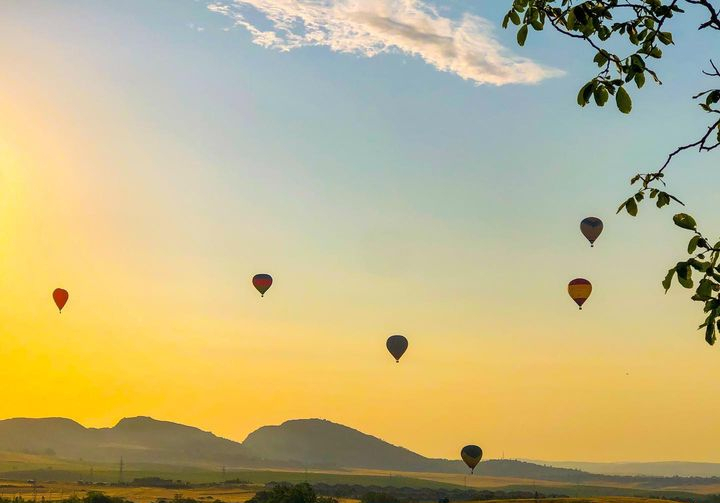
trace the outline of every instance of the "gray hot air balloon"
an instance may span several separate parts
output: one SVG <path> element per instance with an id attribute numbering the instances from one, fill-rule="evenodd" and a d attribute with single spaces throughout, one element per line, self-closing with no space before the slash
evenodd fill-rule
<path id="1" fill-rule="evenodd" d="M 467 445 L 461 449 L 461 456 L 462 460 L 466 463 L 471 470 L 471 473 L 474 473 L 474 469 L 478 464 L 482 458 L 483 453 L 481 448 L 476 445 Z"/>
<path id="2" fill-rule="evenodd" d="M 587 238 L 591 245 L 591 247 L 594 246 L 594 242 L 598 239 L 603 230 L 603 222 L 599 218 L 593 217 L 587 217 L 581 221 L 580 228 L 583 235 Z"/>
<path id="3" fill-rule="evenodd" d="M 404 336 L 400 335 L 393 335 L 388 338 L 386 344 L 387 349 L 396 360 L 399 364 L 399 360 L 408 348 L 408 340 Z"/>

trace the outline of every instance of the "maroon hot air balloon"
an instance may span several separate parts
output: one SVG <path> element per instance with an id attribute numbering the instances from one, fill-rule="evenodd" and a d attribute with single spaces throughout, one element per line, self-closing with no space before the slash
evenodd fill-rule
<path id="1" fill-rule="evenodd" d="M 592 248 L 595 242 L 603 231 L 603 222 L 599 218 L 595 217 L 587 217 L 581 221 L 580 228 L 582 233 L 590 243 Z"/>
<path id="2" fill-rule="evenodd" d="M 62 312 L 63 307 L 65 306 L 69 298 L 69 293 L 65 290 L 60 288 L 56 288 L 53 292 L 52 296 L 54 301 L 60 312 Z"/>
<path id="3" fill-rule="evenodd" d="M 273 282 L 272 277 L 268 274 L 258 274 L 253 277 L 252 282 L 254 286 L 261 294 L 264 298 L 264 295 L 271 286 Z"/>

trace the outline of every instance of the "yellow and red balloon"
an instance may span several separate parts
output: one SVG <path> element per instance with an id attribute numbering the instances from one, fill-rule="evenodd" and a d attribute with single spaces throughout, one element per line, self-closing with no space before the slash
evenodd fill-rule
<path id="1" fill-rule="evenodd" d="M 583 278 L 576 278 L 569 282 L 568 287 L 568 292 L 571 298 L 576 302 L 580 309 L 589 297 L 592 291 L 592 286 L 590 282 Z"/>

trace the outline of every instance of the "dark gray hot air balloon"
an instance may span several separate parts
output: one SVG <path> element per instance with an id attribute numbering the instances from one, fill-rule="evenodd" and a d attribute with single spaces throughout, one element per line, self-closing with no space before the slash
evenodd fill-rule
<path id="1" fill-rule="evenodd" d="M 476 445 L 467 445 L 461 449 L 461 456 L 462 460 L 466 463 L 471 470 L 471 473 L 474 473 L 474 469 L 478 464 L 481 461 L 483 453 L 481 448 Z"/>
<path id="2" fill-rule="evenodd" d="M 388 338 L 386 344 L 387 349 L 396 360 L 399 364 L 399 360 L 408 348 L 408 340 L 404 336 L 400 335 L 393 335 Z"/>
<path id="3" fill-rule="evenodd" d="M 602 232 L 603 228 L 603 222 L 599 218 L 593 217 L 587 217 L 581 221 L 580 228 L 583 235 L 587 238 L 590 243 L 592 247 Z"/>

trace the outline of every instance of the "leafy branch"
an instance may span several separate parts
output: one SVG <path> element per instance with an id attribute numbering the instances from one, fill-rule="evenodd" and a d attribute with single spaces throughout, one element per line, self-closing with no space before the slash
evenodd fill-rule
<path id="1" fill-rule="evenodd" d="M 702 274 L 691 300 L 704 303 L 704 312 L 708 315 L 698 329 L 705 329 L 705 340 L 711 345 L 715 343 L 720 327 L 720 288 L 720 268 L 718 264 L 720 257 L 720 240 L 711 246 L 707 238 L 697 230 L 697 225 L 692 216 L 680 212 L 673 217 L 674 224 L 682 228 L 693 231 L 694 235 L 689 241 L 687 250 L 689 255 L 695 255 L 684 261 L 679 262 L 669 270 L 662 284 L 666 292 L 670 289 L 673 278 L 677 276 L 678 281 L 683 288 L 692 289 L 694 285 L 692 277 L 693 270 Z"/>
<path id="2" fill-rule="evenodd" d="M 640 90 L 649 76 L 658 84 L 663 84 L 652 66 L 654 61 L 663 58 L 663 47 L 674 44 L 672 33 L 664 26 L 675 16 L 686 12 L 679 6 L 680 0 L 514 0 L 502 23 L 505 29 L 511 24 L 518 26 L 517 41 L 521 47 L 526 43 L 530 29 L 542 31 L 547 21 L 554 30 L 573 39 L 580 39 L 596 52 L 593 60 L 599 68 L 598 74 L 581 87 L 577 96 L 577 103 L 584 107 L 592 101 L 602 108 L 613 95 L 617 108 L 626 115 L 632 111 L 632 100 L 625 86 L 632 82 Z M 711 246 L 710 240 L 697 230 L 697 224 L 693 217 L 683 212 L 672 217 L 675 225 L 694 232 L 688 246 L 689 259 L 679 262 L 669 270 L 662 284 L 667 293 L 675 276 L 684 288 L 693 289 L 692 270 L 702 274 L 691 300 L 704 303 L 705 322 L 699 326 L 705 329 L 705 340 L 713 345 L 720 330 L 720 240 Z M 692 96 L 703 110 L 714 118 L 698 140 L 681 146 L 669 153 L 664 163 L 657 171 L 637 174 L 631 180 L 631 185 L 639 184 L 638 191 L 621 204 L 617 212 L 624 210 L 632 216 L 638 215 L 638 204 L 647 198 L 654 199 L 656 207 L 661 208 L 673 202 L 685 206 L 678 198 L 665 191 L 665 171 L 680 153 L 695 149 L 699 152 L 708 152 L 720 147 L 720 89 L 711 89 Z M 704 9 L 708 18 L 698 26 L 698 30 L 711 29 L 720 31 L 720 9 L 710 0 L 683 0 L 683 3 Z M 623 57 L 608 49 L 605 43 L 612 38 L 624 40 L 631 49 Z M 720 78 L 718 66 L 710 60 L 712 70 L 702 72 L 707 76 Z"/>

